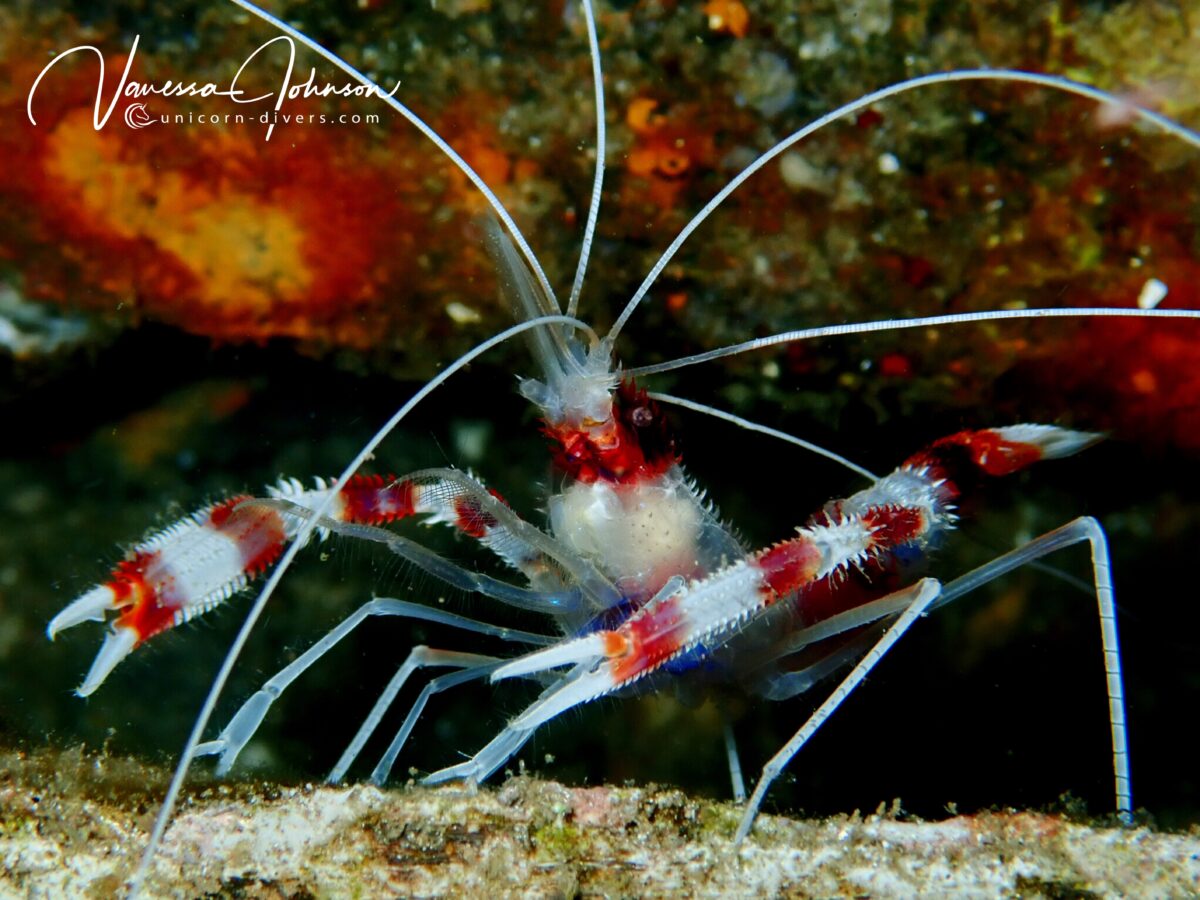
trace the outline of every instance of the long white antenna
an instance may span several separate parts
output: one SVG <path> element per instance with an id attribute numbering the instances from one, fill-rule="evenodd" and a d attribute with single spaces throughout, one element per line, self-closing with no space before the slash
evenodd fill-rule
<path id="1" fill-rule="evenodd" d="M 595 231 L 601 200 L 605 163 L 606 140 L 605 102 L 600 52 L 593 8 L 590 0 L 581 0 L 587 27 L 594 85 L 596 117 L 596 164 L 590 202 L 581 251 L 567 307 L 567 315 L 573 316 L 577 314 L 579 298 L 582 289 Z"/>
<path id="2" fill-rule="evenodd" d="M 983 311 L 824 326 L 790 331 L 763 337 L 660 363 L 625 370 L 630 377 L 640 377 L 678 369 L 755 350 L 792 342 L 835 336 L 842 336 L 917 328 L 1006 320 L 1060 318 L 1170 318 L 1200 320 L 1200 310 L 1120 308 L 1107 307 L 1093 308 L 1080 307 Z"/>
<path id="3" fill-rule="evenodd" d="M 669 394 L 651 391 L 647 393 L 651 399 L 715 417 L 747 430 L 761 433 L 800 447 L 834 462 L 873 482 L 878 480 L 878 476 L 843 456 L 814 443 L 771 427 L 760 424 L 712 406 Z"/>
<path id="4" fill-rule="evenodd" d="M 683 244 L 703 221 L 750 177 L 790 147 L 834 121 L 888 98 L 929 85 L 968 81 L 1005 81 L 1038 85 L 1121 107 L 1147 122 L 1195 147 L 1200 148 L 1200 134 L 1177 123 L 1162 115 L 1129 102 L 1103 90 L 1058 76 L 1012 70 L 965 70 L 932 74 L 909 79 L 865 95 L 823 116 L 784 139 L 759 157 L 736 176 L 686 225 L 655 264 L 629 301 L 609 332 L 606 340 L 613 342 L 657 278 Z"/>
<path id="5" fill-rule="evenodd" d="M 288 37 L 315 52 L 364 86 L 372 89 L 381 100 L 406 119 L 436 146 L 472 183 L 483 196 L 514 240 L 545 293 L 554 303 L 557 310 L 562 309 L 544 271 L 522 233 L 500 200 L 468 163 L 418 115 L 345 60 L 287 23 L 248 0 L 231 0 L 234 4 L 275 27 Z"/>

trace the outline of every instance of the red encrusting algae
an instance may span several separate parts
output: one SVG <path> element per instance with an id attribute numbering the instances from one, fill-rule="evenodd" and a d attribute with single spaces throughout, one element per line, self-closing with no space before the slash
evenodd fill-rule
<path id="1" fill-rule="evenodd" d="M 449 166 L 430 153 L 423 139 L 376 102 L 290 100 L 287 114 L 308 118 L 308 125 L 278 125 L 267 143 L 263 103 L 243 109 L 225 98 L 118 98 L 103 128 L 92 127 L 100 60 L 86 51 L 56 64 L 34 96 L 35 127 L 25 119 L 25 92 L 58 44 L 43 36 L 27 46 L 6 45 L 0 66 L 5 78 L 23 89 L 0 94 L 0 106 L 15 125 L 0 135 L 0 200 L 0 258 L 19 260 L 29 299 L 112 313 L 131 321 L 154 320 L 226 341 L 293 338 L 312 345 L 375 351 L 416 342 L 423 333 L 454 328 L 452 320 L 402 300 L 404 292 L 434 293 L 490 277 L 485 253 L 458 253 L 450 266 L 422 272 L 430 245 L 463 246 L 461 230 L 473 207 L 463 201 L 474 189 L 451 178 Z M 515 174 L 490 131 L 475 123 L 463 151 L 490 178 L 505 181 Z M 179 62 L 139 47 L 128 78 L 145 83 L 179 76 Z M 102 110 L 118 87 L 128 56 L 114 52 L 105 54 Z M 136 130 L 125 125 L 126 109 L 144 101 L 151 124 Z M 336 115 L 377 115 L 382 126 L 335 124 Z M 449 114 L 438 129 L 457 142 L 459 118 Z M 223 71 L 188 75 L 221 83 L 230 77 Z M 462 216 L 435 215 L 448 201 Z M 245 115 L 244 123 L 210 121 L 227 116 Z M 66 19 L 58 24 L 68 33 L 76 26 Z M 119 45 L 91 38 L 102 47 Z"/>

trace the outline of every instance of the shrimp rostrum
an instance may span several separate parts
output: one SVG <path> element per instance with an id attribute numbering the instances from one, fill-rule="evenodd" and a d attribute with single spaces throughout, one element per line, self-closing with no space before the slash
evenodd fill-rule
<path id="1" fill-rule="evenodd" d="M 785 333 L 648 367 L 622 368 L 615 357 L 617 335 L 685 239 L 748 177 L 823 125 L 897 94 L 937 83 L 972 80 L 1009 81 L 1077 94 L 1101 103 L 1125 103 L 1099 90 L 1052 76 L 1001 70 L 962 71 L 914 78 L 858 99 L 789 136 L 749 165 L 683 229 L 602 339 L 575 315 L 599 204 L 604 152 L 603 81 L 592 9 L 582 3 L 592 50 L 600 149 L 585 240 L 565 315 L 532 251 L 501 204 L 467 164 L 407 107 L 388 97 L 389 105 L 420 128 L 482 192 L 496 215 L 487 237 L 519 322 L 454 362 L 404 405 L 339 478 L 309 483 L 284 478 L 261 497 L 237 496 L 202 509 L 133 548 L 106 580 L 68 605 L 49 625 L 49 636 L 86 621 L 110 621 L 104 642 L 78 692 L 90 695 L 125 657 L 145 641 L 228 600 L 261 574 L 270 572 L 200 717 L 159 823 L 158 837 L 186 765 L 197 755 L 217 755 L 219 772 L 228 771 L 283 690 L 363 621 L 374 616 L 406 616 L 492 636 L 517 649 L 499 657 L 420 646 L 410 651 L 329 775 L 341 781 L 408 679 L 420 668 L 450 669 L 427 682 L 371 777 L 384 783 L 430 697 L 468 681 L 530 679 L 540 685 L 540 694 L 469 760 L 427 775 L 425 783 L 486 780 L 516 754 L 539 728 L 578 706 L 608 695 L 720 684 L 772 701 L 793 697 L 853 666 L 791 740 L 768 762 L 746 806 L 737 839 L 747 836 L 771 781 L 895 642 L 923 615 L 1015 569 L 1075 543 L 1090 546 L 1108 700 L 1117 811 L 1127 817 L 1132 808 L 1117 627 L 1106 537 L 1096 519 L 1080 517 L 954 579 L 916 577 L 914 564 L 956 528 L 962 498 L 981 482 L 1083 451 L 1101 435 L 1044 424 L 998 423 L 942 436 L 898 459 L 898 467 L 881 477 L 847 462 L 867 482 L 859 492 L 831 501 L 773 544 L 748 548 L 722 520 L 686 471 L 662 406 L 682 405 L 838 458 L 789 435 L 698 403 L 645 389 L 654 374 L 725 356 L 822 336 L 1016 318 L 1102 316 L 1200 318 L 1196 311 L 1130 308 L 1005 310 L 836 326 Z M 384 477 L 356 472 L 392 427 L 442 383 L 479 355 L 518 335 L 527 339 L 540 374 L 520 381 L 520 393 L 538 408 L 557 477 L 543 527 L 526 520 L 477 476 L 447 467 Z M 290 561 L 311 538 L 332 535 L 376 543 L 447 584 L 542 618 L 550 628 L 525 632 L 407 600 L 376 598 L 361 607 L 252 695 L 217 736 L 201 741 L 215 698 L 252 626 Z M 445 524 L 495 554 L 514 575 L 506 580 L 458 566 L 390 527 L 410 518 Z M 366 84 L 370 82 L 347 63 L 248 2 L 237 2 Z M 1200 136 L 1152 112 L 1131 106 L 1140 119 L 1200 148 Z M 746 797 L 732 740 L 727 748 L 735 795 Z"/>

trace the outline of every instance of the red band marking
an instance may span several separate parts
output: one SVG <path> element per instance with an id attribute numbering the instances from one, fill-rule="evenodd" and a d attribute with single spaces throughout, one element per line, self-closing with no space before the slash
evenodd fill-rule
<path id="1" fill-rule="evenodd" d="M 989 476 L 1004 476 L 1017 471 L 1043 459 L 1043 450 L 1035 444 L 1006 440 L 993 430 L 986 429 L 977 431 L 963 431 L 938 440 L 925 450 L 910 458 L 908 465 L 929 465 L 943 472 L 951 463 L 946 453 L 960 447 L 965 452 L 969 461 Z"/>
<path id="2" fill-rule="evenodd" d="M 968 450 L 973 461 L 987 474 L 993 476 L 1007 475 L 1043 459 L 1043 452 L 1041 448 L 1033 444 L 1005 440 L 992 430 L 985 430 L 976 432 L 964 432 L 957 436 Z"/>
<path id="3" fill-rule="evenodd" d="M 236 508 L 250 497 L 238 496 L 222 502 L 214 507 L 209 515 L 208 527 L 230 539 L 237 546 L 242 559 L 242 574 L 253 576 L 259 574 L 276 561 L 282 552 L 285 539 L 284 519 L 275 510 L 252 506 L 241 509 Z"/>
<path id="4" fill-rule="evenodd" d="M 455 523 L 457 528 L 468 536 L 478 539 L 485 537 L 488 531 L 498 524 L 497 519 L 491 514 L 483 509 L 478 499 L 468 495 L 460 495 L 454 499 Z"/>
<path id="5" fill-rule="evenodd" d="M 253 498 L 248 495 L 237 495 L 213 506 L 208 515 L 207 526 L 220 531 L 232 515 L 238 505 Z"/>
<path id="6" fill-rule="evenodd" d="M 148 589 L 145 582 L 144 575 L 147 567 L 160 558 L 158 552 L 139 552 L 129 559 L 123 560 L 113 571 L 107 586 L 114 592 L 114 608 L 121 609 L 137 603 L 146 593 Z"/>
<path id="7" fill-rule="evenodd" d="M 926 530 L 928 526 L 923 510 L 892 505 L 868 508 L 862 515 L 863 524 L 872 529 L 871 542 L 875 548 L 894 548 L 919 538 Z"/>
<path id="8" fill-rule="evenodd" d="M 349 522 L 363 524 L 380 525 L 414 515 L 413 486 L 408 480 L 398 480 L 393 476 L 353 476 L 340 493 L 344 503 L 343 520 Z"/>
<path id="9" fill-rule="evenodd" d="M 808 537 L 799 537 L 776 545 L 763 552 L 755 561 L 761 571 L 764 586 L 762 590 L 771 602 L 813 581 L 821 563 L 821 553 Z"/>
<path id="10" fill-rule="evenodd" d="M 611 673 L 616 683 L 620 684 L 655 668 L 678 651 L 681 645 L 679 631 L 684 618 L 677 599 L 671 598 L 660 603 L 653 610 L 632 619 L 610 637 L 605 637 L 605 651 L 616 650 L 620 655 L 610 658 Z"/>
<path id="11" fill-rule="evenodd" d="M 142 602 L 115 621 L 117 627 L 132 628 L 137 636 L 135 647 L 139 646 L 147 640 L 173 627 L 178 608 L 151 602 Z"/>
<path id="12" fill-rule="evenodd" d="M 178 604 L 167 605 L 160 601 L 159 590 L 160 585 L 147 580 L 146 576 L 151 567 L 158 568 L 161 561 L 160 552 L 137 552 L 129 559 L 122 561 L 114 570 L 107 586 L 114 592 L 114 604 L 117 609 L 126 608 L 125 613 L 116 619 L 116 625 L 133 629 L 137 637 L 137 645 L 172 626 Z"/>

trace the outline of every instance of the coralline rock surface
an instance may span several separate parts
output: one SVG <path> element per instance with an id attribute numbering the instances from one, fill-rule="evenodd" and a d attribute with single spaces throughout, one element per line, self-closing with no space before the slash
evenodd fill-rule
<path id="1" fill-rule="evenodd" d="M 282 787 L 254 783 L 196 788 L 171 825 L 146 887 L 145 896 L 321 897 L 326 896 L 875 896 L 1043 897 L 1194 896 L 1200 888 L 1200 834 L 1161 834 L 1149 828 L 1096 827 L 1048 815 L 1012 812 L 953 818 L 940 822 L 906 821 L 885 810 L 804 822 L 764 815 L 743 847 L 731 843 L 740 812 L 737 806 L 691 799 L 678 790 L 654 788 L 576 788 L 519 776 L 496 790 Z M 0 785 L 0 896 L 111 896 L 123 887 L 144 845 L 162 775 L 130 760 L 68 754 L 7 755 Z"/>

